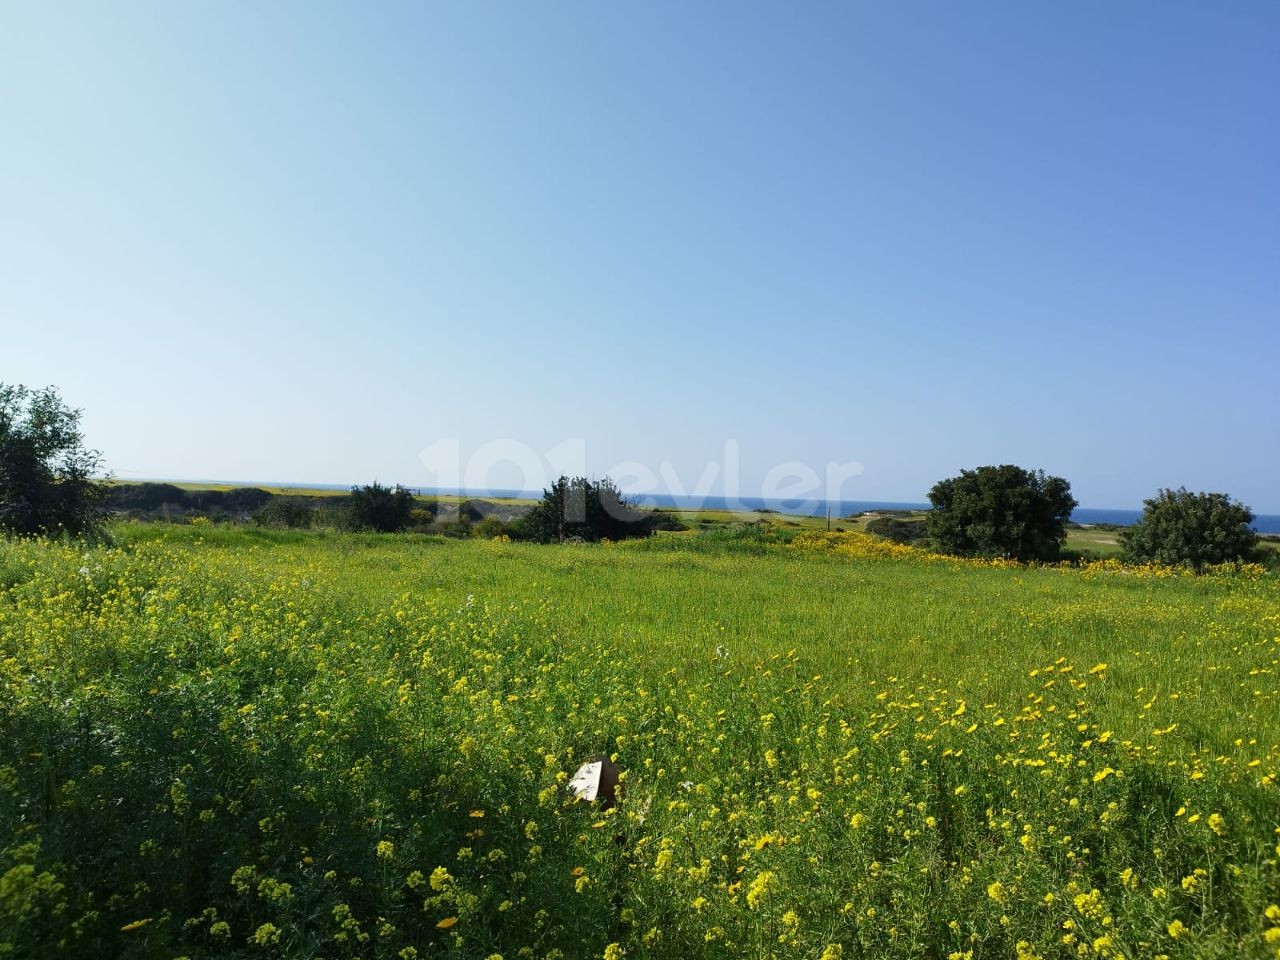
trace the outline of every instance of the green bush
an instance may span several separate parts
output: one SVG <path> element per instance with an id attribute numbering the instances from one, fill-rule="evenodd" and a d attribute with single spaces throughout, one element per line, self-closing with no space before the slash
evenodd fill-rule
<path id="1" fill-rule="evenodd" d="M 407 528 L 412 520 L 411 512 L 415 504 L 412 494 L 402 486 L 386 487 L 376 482 L 368 485 L 353 487 L 347 504 L 351 528 L 358 530 L 370 530 L 378 532 L 399 532 Z"/>
<path id="2" fill-rule="evenodd" d="M 1259 535 L 1250 527 L 1255 516 L 1249 508 L 1222 493 L 1193 493 L 1182 488 L 1175 490 L 1161 489 L 1156 496 L 1145 501 L 1143 515 L 1136 524 L 1120 532 L 1126 558 L 1133 561 L 1159 563 L 1169 565 L 1187 564 L 1198 569 L 1204 566 L 1234 561 L 1254 562 L 1262 559 Z"/>
<path id="3" fill-rule="evenodd" d="M 651 536 L 661 521 L 656 512 L 639 510 L 633 507 L 609 478 L 593 481 L 582 477 L 570 478 L 562 476 L 545 492 L 541 501 L 511 528 L 515 538 L 545 543 L 569 540 L 597 541 L 626 539 Z"/>
<path id="4" fill-rule="evenodd" d="M 900 544 L 914 544 L 924 538 L 927 533 L 927 520 L 905 520 L 895 517 L 880 517 L 868 522 L 865 528 L 867 532 L 884 538 Z"/>
<path id="5" fill-rule="evenodd" d="M 0 384 L 0 530 L 22 536 L 68 534 L 75 536 L 93 535 L 100 531 L 106 489 L 92 477 L 101 467 L 101 453 L 85 448 L 80 428 L 81 411 L 66 406 L 53 386 L 34 391 L 22 386 Z"/>
<path id="6" fill-rule="evenodd" d="M 486 516 L 471 526 L 472 535 L 481 539 L 491 539 L 502 536 L 510 536 L 511 525 L 495 516 Z"/>
<path id="7" fill-rule="evenodd" d="M 432 529 L 434 532 L 453 539 L 467 539 L 473 536 L 473 524 L 464 518 L 450 520 L 438 521 Z"/>
<path id="8" fill-rule="evenodd" d="M 411 508 L 409 515 L 410 528 L 416 532 L 429 532 L 436 518 L 436 512 L 434 508 L 421 505 L 417 505 Z"/>
<path id="9" fill-rule="evenodd" d="M 1066 535 L 1066 524 L 1077 503 L 1071 495 L 1069 482 L 1059 477 L 1048 476 L 1041 470 L 1031 471 L 1012 465 L 1000 465 L 961 471 L 959 476 L 940 481 L 928 492 L 932 507 L 927 519 L 927 532 L 935 547 L 944 552 L 962 556 L 1004 557 L 1024 561 L 1050 561 L 1058 558 Z"/>
<path id="10" fill-rule="evenodd" d="M 314 522 L 314 509 L 306 497 L 272 497 L 254 515 L 254 522 L 261 526 L 293 528 L 309 528 Z"/>

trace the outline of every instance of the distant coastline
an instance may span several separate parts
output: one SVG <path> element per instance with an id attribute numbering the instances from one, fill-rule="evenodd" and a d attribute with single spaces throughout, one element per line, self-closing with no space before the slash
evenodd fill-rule
<path id="1" fill-rule="evenodd" d="M 767 510 L 783 514 L 811 516 L 825 516 L 829 509 L 833 520 L 868 511 L 916 511 L 931 509 L 925 502 L 790 500 L 777 500 L 758 497 L 741 497 L 734 499 L 718 496 L 697 497 L 666 494 L 646 494 L 635 497 L 640 502 L 661 508 L 758 511 Z M 189 485 L 205 483 L 220 486 L 266 487 L 303 490 L 349 490 L 352 484 L 283 482 L 273 481 L 193 480 L 171 481 L 151 478 L 143 479 L 121 478 L 121 482 L 179 482 Z M 1137 521 L 1142 509 L 1126 509 L 1079 507 L 1072 513 L 1071 522 L 1085 525 L 1108 524 L 1127 526 Z M 425 487 L 408 487 L 422 496 L 439 495 L 485 498 L 539 499 L 540 491 L 486 489 L 479 491 Z M 1280 515 L 1256 514 L 1253 526 L 1259 533 L 1280 535 Z"/>

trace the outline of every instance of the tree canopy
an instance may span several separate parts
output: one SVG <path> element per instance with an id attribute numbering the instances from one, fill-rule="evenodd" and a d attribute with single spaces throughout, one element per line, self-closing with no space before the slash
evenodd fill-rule
<path id="1" fill-rule="evenodd" d="M 406 529 L 412 520 L 411 512 L 414 505 L 413 495 L 402 486 L 386 487 L 376 481 L 370 485 L 352 487 L 349 505 L 350 524 L 353 528 L 385 532 L 397 532 Z"/>
<path id="2" fill-rule="evenodd" d="M 608 477 L 596 482 L 582 477 L 570 478 L 562 476 L 553 483 L 533 510 L 516 524 L 514 532 L 522 538 L 545 543 L 573 539 L 596 541 L 604 539 L 615 540 L 647 536 L 653 533 L 663 518 L 652 512 L 637 510 L 628 503 L 615 484 Z"/>
<path id="3" fill-rule="evenodd" d="M 929 537 L 938 550 L 962 556 L 1005 557 L 1024 561 L 1057 559 L 1066 535 L 1066 524 L 1077 503 L 1071 495 L 1069 482 L 1059 477 L 1048 476 L 1041 470 L 1029 470 L 1009 464 L 997 466 L 984 466 L 938 482 L 928 493 L 933 509 L 928 513 L 927 528 Z"/>
<path id="4" fill-rule="evenodd" d="M 101 469 L 101 453 L 85 448 L 80 426 L 81 411 L 65 405 L 54 386 L 33 390 L 23 386 L 0 384 L 0 530 L 22 536 L 66 534 L 80 536 L 96 533 L 100 527 L 105 489 L 93 476 Z"/>
<path id="5" fill-rule="evenodd" d="M 1120 533 L 1126 558 L 1135 561 L 1147 561 L 1170 565 L 1188 564 L 1197 567 L 1233 561 L 1252 561 L 1260 558 L 1259 536 L 1251 527 L 1254 517 L 1251 509 L 1222 493 L 1194 493 L 1181 488 L 1177 490 L 1161 489 L 1155 497 L 1145 500 L 1143 513 L 1138 522 Z"/>

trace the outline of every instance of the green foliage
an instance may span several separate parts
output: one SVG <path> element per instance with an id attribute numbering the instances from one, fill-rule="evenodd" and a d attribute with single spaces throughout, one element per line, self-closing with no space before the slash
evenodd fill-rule
<path id="1" fill-rule="evenodd" d="M 1138 523 L 1120 532 L 1126 558 L 1135 561 L 1149 561 L 1169 565 L 1188 564 L 1196 568 L 1231 561 L 1253 561 L 1262 559 L 1259 535 L 1249 527 L 1254 518 L 1252 510 L 1222 493 L 1194 493 L 1181 488 L 1177 490 L 1161 489 L 1155 497 L 1144 501 L 1144 511 Z"/>
<path id="2" fill-rule="evenodd" d="M 582 477 L 570 478 L 562 476 L 545 491 L 542 499 L 533 510 L 512 526 L 516 538 L 546 543 L 577 539 L 586 541 L 617 540 L 650 536 L 663 520 L 651 511 L 637 510 L 628 503 L 617 487 L 609 478 L 593 481 Z"/>
<path id="3" fill-rule="evenodd" d="M 22 386 L 0 384 L 0 530 L 23 536 L 68 534 L 74 536 L 92 535 L 100 529 L 104 489 L 93 477 L 101 466 L 101 453 L 84 448 L 80 424 L 81 411 L 66 406 L 53 386 L 35 391 Z"/>
<path id="4" fill-rule="evenodd" d="M 771 520 L 756 520 L 747 522 L 717 525 L 700 529 L 695 536 L 656 539 L 644 545 L 648 549 L 664 552 L 715 554 L 734 553 L 762 556 L 769 554 L 774 548 L 787 544 L 797 535 L 798 531 Z"/>
<path id="5" fill-rule="evenodd" d="M 392 488 L 383 486 L 376 482 L 368 485 L 353 487 L 347 507 L 352 528 L 359 530 L 371 530 L 377 532 L 400 532 L 410 525 L 415 502 L 411 493 L 399 484 Z"/>
<path id="6" fill-rule="evenodd" d="M 677 532 L 688 530 L 689 526 L 678 517 L 666 511 L 655 509 L 652 513 L 652 527 L 654 531 Z"/>
<path id="7" fill-rule="evenodd" d="M 439 521 L 432 527 L 433 531 L 452 539 L 470 539 L 473 534 L 473 524 L 465 516 L 454 519 Z"/>
<path id="8" fill-rule="evenodd" d="M 292 529 L 309 527 L 313 524 L 315 516 L 313 506 L 308 498 L 300 497 L 278 496 L 267 501 L 254 515 L 254 522 L 261 526 L 283 527 Z"/>
<path id="9" fill-rule="evenodd" d="M 487 516 L 472 525 L 471 534 L 477 538 L 484 539 L 492 539 L 496 537 L 509 536 L 512 525 L 495 516 Z"/>
<path id="10" fill-rule="evenodd" d="M 927 534 L 927 520 L 907 520 L 891 516 L 884 516 L 872 520 L 867 523 L 865 528 L 867 532 L 901 544 L 914 544 L 923 539 Z"/>
<path id="11" fill-rule="evenodd" d="M 933 507 L 927 518 L 928 535 L 938 550 L 961 556 L 1005 557 L 1025 561 L 1049 561 L 1057 559 L 1066 536 L 1066 524 L 1077 503 L 1071 495 L 1069 482 L 1061 478 L 1048 476 L 1041 470 L 1031 471 L 1012 465 L 1000 465 L 961 471 L 959 476 L 939 481 L 928 493 Z"/>
<path id="12" fill-rule="evenodd" d="M 419 504 L 412 507 L 410 511 L 410 528 L 416 532 L 428 532 L 436 518 L 436 510 L 434 504 L 430 506 Z"/>

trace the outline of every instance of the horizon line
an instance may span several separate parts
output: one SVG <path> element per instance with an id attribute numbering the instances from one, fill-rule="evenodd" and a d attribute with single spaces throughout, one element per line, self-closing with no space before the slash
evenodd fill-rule
<path id="1" fill-rule="evenodd" d="M 240 480 L 205 478 L 185 478 L 150 476 L 125 477 L 115 476 L 111 478 L 121 482 L 205 484 L 242 487 L 273 487 L 289 489 L 343 489 L 359 487 L 359 483 L 309 482 L 265 480 Z M 417 491 L 453 496 L 481 498 L 486 497 L 537 500 L 544 491 L 491 488 L 484 490 L 438 487 L 408 484 L 391 484 Z M 931 505 L 924 501 L 896 500 L 876 498 L 827 500 L 820 497 L 779 499 L 739 494 L 735 499 L 758 501 L 767 505 L 813 501 L 820 504 L 882 504 L 886 506 L 931 510 Z M 687 500 L 730 499 L 722 493 L 699 496 L 649 492 L 630 492 L 623 490 L 624 495 L 635 497 L 651 496 Z M 1078 504 L 1075 510 L 1085 510 L 1119 512 L 1141 512 L 1142 507 L 1103 507 Z M 1254 511 L 1255 517 L 1280 517 L 1280 513 Z M 784 508 L 777 512 L 788 513 Z"/>

